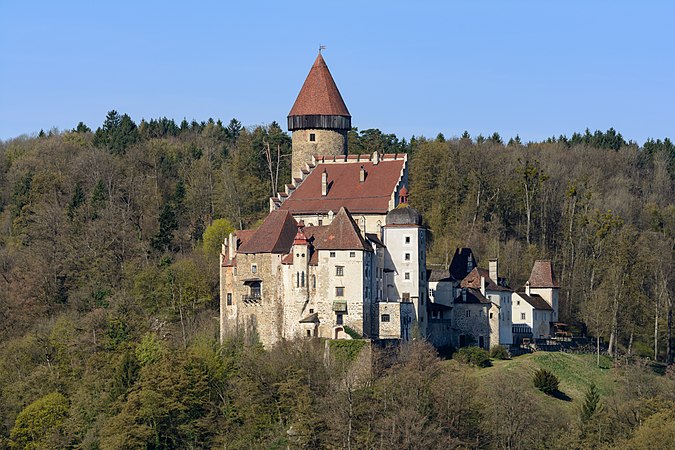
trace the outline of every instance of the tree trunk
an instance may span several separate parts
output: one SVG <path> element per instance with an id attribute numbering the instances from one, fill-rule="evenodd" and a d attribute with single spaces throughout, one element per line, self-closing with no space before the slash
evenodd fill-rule
<path id="1" fill-rule="evenodd" d="M 659 298 L 658 295 L 655 304 L 655 309 L 654 332 L 654 361 L 658 361 L 658 342 L 659 328 L 659 324 L 660 312 L 659 307 L 660 305 Z"/>

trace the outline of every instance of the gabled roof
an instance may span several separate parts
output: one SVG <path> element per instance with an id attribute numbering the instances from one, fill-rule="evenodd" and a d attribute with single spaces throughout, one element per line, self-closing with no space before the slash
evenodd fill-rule
<path id="1" fill-rule="evenodd" d="M 464 301 L 463 295 L 460 290 L 460 296 L 456 297 L 454 303 L 459 304 L 465 303 L 470 304 L 491 304 L 491 301 L 482 294 L 479 289 L 467 288 L 466 291 L 466 301 Z"/>
<path id="2" fill-rule="evenodd" d="M 290 249 L 297 231 L 297 223 L 290 213 L 287 211 L 276 210 L 271 212 L 267 217 L 262 224 L 248 240 L 239 246 L 238 253 L 288 253 Z"/>
<path id="3" fill-rule="evenodd" d="M 471 248 L 457 248 L 450 265 L 450 276 L 455 280 L 459 281 L 464 279 L 472 269 L 478 265 L 478 260 L 473 254 Z M 471 259 L 471 268 L 467 270 L 469 259 Z"/>
<path id="4" fill-rule="evenodd" d="M 427 268 L 427 281 L 432 282 L 447 281 L 451 281 L 448 270 L 442 269 L 433 269 Z"/>
<path id="5" fill-rule="evenodd" d="M 553 270 L 553 265 L 551 260 L 537 260 L 534 264 L 530 277 L 528 281 L 531 288 L 558 288 L 559 286 L 557 279 Z"/>
<path id="6" fill-rule="evenodd" d="M 476 267 L 461 281 L 460 286 L 463 287 L 467 287 L 476 289 L 480 289 L 481 285 L 481 277 L 485 278 L 485 284 L 486 290 L 497 291 L 511 291 L 511 289 L 505 286 L 500 285 L 490 278 L 488 270 L 481 268 Z"/>
<path id="7" fill-rule="evenodd" d="M 359 250 L 372 251 L 372 247 L 367 244 L 353 218 L 347 209 L 342 207 L 329 225 L 325 227 L 325 231 L 317 235 L 313 243 L 314 247 L 319 250 Z"/>
<path id="8" fill-rule="evenodd" d="M 372 161 L 335 163 L 319 163 L 312 171 L 290 194 L 279 207 L 283 210 L 288 210 L 294 213 L 314 213 L 325 214 L 329 211 L 337 212 L 342 206 L 346 208 L 353 214 L 385 214 L 389 211 L 390 202 L 396 192 L 403 174 L 406 162 L 405 158 L 382 161 L 375 165 Z M 328 188 L 327 195 L 322 196 L 322 174 L 325 170 L 327 174 Z M 360 182 L 359 176 L 362 165 L 366 172 L 365 181 Z"/>
<path id="9" fill-rule="evenodd" d="M 553 310 L 553 308 L 540 296 L 536 294 L 532 294 L 528 295 L 524 292 L 518 292 L 517 294 L 533 307 L 534 309 L 541 310 Z"/>
<path id="10" fill-rule="evenodd" d="M 328 115 L 345 116 L 350 117 L 350 114 L 345 104 L 333 78 L 321 54 L 319 53 L 305 81 L 291 110 L 288 115 L 290 116 L 313 115 Z"/>

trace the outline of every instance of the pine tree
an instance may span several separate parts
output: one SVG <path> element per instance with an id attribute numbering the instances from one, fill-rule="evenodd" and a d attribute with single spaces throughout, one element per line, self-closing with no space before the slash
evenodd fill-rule
<path id="1" fill-rule="evenodd" d="M 594 383 L 591 383 L 585 395 L 585 400 L 583 406 L 582 405 L 581 420 L 585 422 L 591 419 L 595 413 L 600 411 L 601 407 L 599 403 L 600 396 Z"/>

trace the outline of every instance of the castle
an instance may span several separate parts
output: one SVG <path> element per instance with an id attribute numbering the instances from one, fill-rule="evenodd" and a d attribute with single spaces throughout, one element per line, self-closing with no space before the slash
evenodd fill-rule
<path id="1" fill-rule="evenodd" d="M 408 159 L 406 154 L 348 155 L 347 133 L 351 128 L 351 116 L 323 58 L 319 53 L 288 116 L 288 128 L 292 133 L 292 179 L 285 189 L 270 199 L 270 213 L 257 229 L 233 231 L 223 244 L 220 259 L 220 338 L 237 329 L 254 330 L 264 345 L 298 337 L 320 337 L 334 339 L 408 340 L 420 335 L 438 346 L 478 345 L 487 349 L 497 344 L 510 345 L 519 337 L 549 335 L 551 322 L 557 320 L 557 285 L 550 261 L 537 261 L 524 292 L 514 293 L 497 275 L 497 261 L 490 261 L 490 272 L 476 268 L 476 259 L 469 249 L 459 249 L 447 271 L 426 270 L 426 230 L 419 213 L 408 205 Z"/>

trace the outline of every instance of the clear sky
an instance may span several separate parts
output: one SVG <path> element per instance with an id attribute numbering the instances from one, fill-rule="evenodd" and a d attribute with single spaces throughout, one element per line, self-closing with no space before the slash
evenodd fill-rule
<path id="1" fill-rule="evenodd" d="M 277 1 L 273 2 L 67 1 L 0 0 L 0 140 L 55 128 L 72 129 L 81 120 L 95 130 L 111 108 L 130 115 L 135 121 L 165 116 L 179 120 L 236 119 L 249 126 L 277 121 L 285 127 L 285 119 L 322 43 L 327 46 L 323 54 L 352 115 L 352 124 L 360 129 L 375 128 L 407 138 L 412 135 L 434 137 L 440 131 L 450 138 L 468 130 L 473 136 L 497 131 L 506 139 L 519 134 L 523 140 L 539 140 L 554 135 L 613 127 L 627 138 L 641 143 L 647 138 L 675 137 L 675 2 L 669 1 L 420 1 Z"/>

